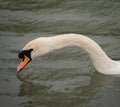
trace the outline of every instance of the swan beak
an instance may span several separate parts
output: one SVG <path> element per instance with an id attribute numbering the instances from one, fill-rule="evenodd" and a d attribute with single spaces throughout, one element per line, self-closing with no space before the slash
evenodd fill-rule
<path id="1" fill-rule="evenodd" d="M 22 58 L 21 61 L 17 68 L 17 73 L 21 71 L 31 60 L 28 56 L 24 55 L 24 61 Z"/>

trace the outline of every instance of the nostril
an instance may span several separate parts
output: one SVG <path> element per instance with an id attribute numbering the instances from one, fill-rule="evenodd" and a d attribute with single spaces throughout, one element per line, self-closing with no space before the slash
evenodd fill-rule
<path id="1" fill-rule="evenodd" d="M 23 62 L 25 58 L 23 54 L 22 60 Z"/>

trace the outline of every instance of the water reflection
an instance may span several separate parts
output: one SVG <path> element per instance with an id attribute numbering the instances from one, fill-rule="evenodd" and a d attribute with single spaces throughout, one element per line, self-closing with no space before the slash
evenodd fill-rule
<path id="1" fill-rule="evenodd" d="M 49 91 L 52 86 L 48 86 L 41 84 L 41 81 L 39 81 L 39 84 L 35 84 L 31 82 L 29 82 L 25 80 L 19 75 L 17 75 L 18 79 L 22 82 L 20 90 L 19 96 L 23 96 L 28 95 L 33 97 L 32 105 L 46 105 L 46 107 L 54 107 L 59 105 L 59 107 L 66 106 L 70 106 L 70 107 L 82 105 L 83 106 L 88 106 L 95 107 L 99 105 L 99 104 L 103 106 L 104 106 L 103 98 L 104 100 L 107 96 L 106 95 L 102 96 L 102 94 L 106 94 L 101 90 L 107 90 L 111 91 L 114 87 L 109 84 L 112 80 L 113 82 L 114 77 L 110 77 L 102 75 L 96 72 L 92 75 L 88 77 L 90 77 L 89 84 L 83 87 L 79 86 L 82 84 L 78 84 L 74 89 L 72 92 L 68 90 L 68 92 L 54 91 Z M 99 97 L 100 95 L 101 97 L 101 98 Z M 86 76 L 85 74 L 84 76 Z"/>

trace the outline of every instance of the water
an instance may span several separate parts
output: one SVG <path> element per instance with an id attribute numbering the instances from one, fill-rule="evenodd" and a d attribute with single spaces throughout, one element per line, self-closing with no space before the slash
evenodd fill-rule
<path id="1" fill-rule="evenodd" d="M 0 107 L 56 107 L 114 107 L 120 107 L 120 77 L 115 77 L 102 75 L 95 71 L 87 54 L 82 50 L 78 48 L 74 47 L 70 47 L 55 51 L 43 56 L 40 58 L 31 62 L 25 69 L 18 74 L 16 73 L 16 69 L 19 62 L 17 55 L 18 53 L 24 46 L 28 41 L 41 36 L 50 36 L 58 34 L 69 33 L 78 33 L 86 35 L 94 40 L 99 43 L 105 52 L 112 58 L 118 60 L 120 59 L 120 1 L 118 0 L 54 0 L 1 0 L 0 3 Z"/>

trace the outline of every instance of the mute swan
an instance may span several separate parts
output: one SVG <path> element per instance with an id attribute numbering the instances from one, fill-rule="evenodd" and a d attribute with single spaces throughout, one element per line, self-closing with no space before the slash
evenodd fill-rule
<path id="1" fill-rule="evenodd" d="M 116 74 L 120 74 L 120 61 L 115 61 L 109 58 L 97 43 L 91 39 L 85 36 L 78 34 L 61 34 L 63 35 L 59 35 L 51 37 L 41 37 L 33 40 L 27 43 L 23 49 L 18 55 L 18 56 L 21 60 L 20 64 L 18 65 L 17 72 L 21 71 L 31 60 L 36 58 L 42 55 L 46 54 L 51 51 L 57 49 L 58 49 L 69 46 L 76 46 L 81 48 L 86 51 L 91 59 L 94 66 L 97 71 L 103 74 L 112 75 Z"/>

